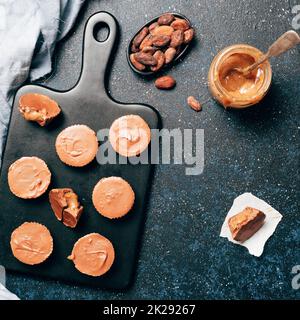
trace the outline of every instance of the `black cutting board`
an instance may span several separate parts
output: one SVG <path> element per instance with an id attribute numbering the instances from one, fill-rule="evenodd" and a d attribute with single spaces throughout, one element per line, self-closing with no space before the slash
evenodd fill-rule
<path id="1" fill-rule="evenodd" d="M 139 246 L 139 242 L 145 218 L 145 206 L 149 190 L 151 164 L 111 164 L 99 165 L 96 159 L 90 164 L 82 168 L 75 168 L 67 166 L 60 161 L 55 151 L 55 141 L 58 134 L 65 128 L 74 124 L 84 124 L 96 131 L 109 127 L 116 118 L 128 114 L 136 114 L 141 116 L 149 125 L 152 130 L 159 127 L 159 115 L 154 109 L 148 106 L 139 104 L 124 104 L 114 101 L 106 92 L 106 78 L 118 36 L 118 26 L 114 17 L 106 12 L 100 12 L 91 16 L 86 24 L 83 48 L 83 65 L 80 79 L 73 89 L 63 92 L 55 91 L 41 86 L 31 85 L 25 86 L 19 89 L 15 97 L 5 150 L 2 163 L 0 191 L 0 261 L 7 269 L 69 282 L 91 286 L 119 289 L 127 287 L 130 283 L 134 272 Z M 39 198 L 31 200 L 24 200 L 16 197 L 10 192 L 7 181 L 7 174 L 9 165 L 22 156 L 37 156 L 44 160 L 52 173 L 51 188 L 70 187 L 77 193 L 84 208 L 84 212 L 75 230 L 68 228 L 56 219 L 51 209 L 48 199 L 48 192 Z M 91 277 L 80 273 L 67 258 L 71 251 L 74 243 L 81 237 L 92 232 L 97 232 L 110 239 L 114 246 L 116 255 L 115 261 L 109 272 L 100 277 Z M 44 263 L 34 266 L 30 266 L 23 264 L 13 257 L 10 247 L 10 236 L 12 231 L 25 221 L 35 221 L 46 225 L 53 236 L 54 248 L 52 255 Z M 111 220 L 101 216 L 94 208 L 91 199 L 93 187 L 101 178 L 109 176 L 120 176 L 129 182 L 134 189 L 136 197 L 134 206 L 131 212 L 121 219 Z M 29 92 L 41 93 L 49 96 L 58 102 L 62 110 L 62 114 L 47 127 L 43 128 L 35 123 L 25 121 L 19 112 L 18 107 L 19 96 Z M 103 24 L 109 27 L 109 36 L 104 42 L 100 42 L 95 39 L 96 32 Z"/>

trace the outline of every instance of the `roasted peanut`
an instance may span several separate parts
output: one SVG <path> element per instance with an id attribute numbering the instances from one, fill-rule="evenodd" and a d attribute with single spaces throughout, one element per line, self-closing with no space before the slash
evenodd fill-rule
<path id="1" fill-rule="evenodd" d="M 176 48 L 180 46 L 183 42 L 184 38 L 184 34 L 182 30 L 178 30 L 174 31 L 171 37 L 170 47 Z"/>
<path id="2" fill-rule="evenodd" d="M 152 33 L 154 35 L 163 35 L 168 36 L 170 37 L 174 31 L 174 29 L 170 26 L 159 26 L 155 28 Z"/>
<path id="3" fill-rule="evenodd" d="M 198 100 L 197 101 L 195 97 L 191 96 L 190 95 L 187 99 L 187 102 L 190 107 L 194 110 L 197 111 L 201 111 L 202 109 L 202 107 L 199 101 Z"/>
<path id="4" fill-rule="evenodd" d="M 134 67 L 140 71 L 142 71 L 146 68 L 145 65 L 142 64 L 138 62 L 135 58 L 135 53 L 132 53 L 130 56 L 130 60 Z"/>
<path id="5" fill-rule="evenodd" d="M 158 51 L 157 50 L 153 56 L 157 61 L 157 65 L 156 66 L 152 66 L 151 69 L 151 70 L 155 72 L 161 69 L 165 62 L 165 56 L 163 52 L 159 50 Z"/>
<path id="6" fill-rule="evenodd" d="M 150 46 L 146 47 L 145 46 L 142 50 L 142 52 L 147 53 L 153 55 L 157 50 L 157 48 Z"/>
<path id="7" fill-rule="evenodd" d="M 169 48 L 165 51 L 165 63 L 167 64 L 171 62 L 171 60 L 172 62 L 176 54 L 176 49 L 171 47 Z"/>
<path id="8" fill-rule="evenodd" d="M 187 20 L 183 19 L 178 19 L 174 20 L 171 24 L 171 27 L 175 30 L 180 30 L 185 31 L 189 29 L 190 27 L 190 26 Z"/>
<path id="9" fill-rule="evenodd" d="M 174 20 L 174 16 L 172 14 L 168 13 L 165 14 L 159 17 L 158 21 L 157 21 L 159 25 L 170 25 L 173 20 Z"/>
<path id="10" fill-rule="evenodd" d="M 133 44 L 132 44 L 131 48 L 131 52 L 134 53 L 139 52 L 140 49 Z"/>
<path id="11" fill-rule="evenodd" d="M 154 29 L 157 27 L 158 27 L 158 23 L 156 22 L 152 23 L 149 27 L 149 31 L 151 35 L 152 34 Z"/>
<path id="12" fill-rule="evenodd" d="M 157 65 L 157 60 L 151 55 L 147 53 L 141 52 L 139 52 L 135 54 L 135 59 L 140 63 L 146 66 L 153 66 Z"/>
<path id="13" fill-rule="evenodd" d="M 156 78 L 155 84 L 156 88 L 164 90 L 168 90 L 173 88 L 176 84 L 176 82 L 174 78 L 170 76 L 163 76 L 157 79 Z"/>
<path id="14" fill-rule="evenodd" d="M 148 27 L 144 27 L 136 36 L 133 41 L 133 45 L 137 48 L 138 48 L 146 36 L 148 35 L 149 31 Z"/>
<path id="15" fill-rule="evenodd" d="M 140 45 L 140 47 L 138 47 L 142 50 L 145 47 L 152 46 L 152 35 L 150 34 L 148 34 L 144 39 Z"/>
<path id="16" fill-rule="evenodd" d="M 155 35 L 157 36 L 153 36 L 152 43 L 154 46 L 161 47 L 167 46 L 170 42 L 171 38 L 169 36 L 161 35 Z"/>
<path id="17" fill-rule="evenodd" d="M 194 36 L 194 29 L 192 28 L 189 29 L 184 32 L 184 38 L 183 43 L 186 44 L 190 43 L 192 40 Z"/>

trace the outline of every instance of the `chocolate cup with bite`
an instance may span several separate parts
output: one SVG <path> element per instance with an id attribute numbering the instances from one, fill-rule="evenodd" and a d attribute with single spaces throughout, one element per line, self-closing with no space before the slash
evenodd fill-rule
<path id="1" fill-rule="evenodd" d="M 48 96 L 36 93 L 28 93 L 21 96 L 19 100 L 19 111 L 27 121 L 32 121 L 37 123 L 42 127 L 48 124 L 62 112 L 57 102 L 52 99 Z"/>

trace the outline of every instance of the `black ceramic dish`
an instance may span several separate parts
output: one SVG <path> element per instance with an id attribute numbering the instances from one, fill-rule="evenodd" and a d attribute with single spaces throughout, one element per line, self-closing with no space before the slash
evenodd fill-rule
<path id="1" fill-rule="evenodd" d="M 133 41 L 133 40 L 136 36 L 144 27 L 148 27 L 149 26 L 153 23 L 158 20 L 159 17 L 167 13 L 163 13 L 158 16 L 154 18 L 141 27 L 134 35 L 129 43 L 127 50 L 127 60 L 129 65 L 133 71 L 141 75 L 149 76 L 152 75 L 156 74 L 170 67 L 180 60 L 186 53 L 188 49 L 192 42 L 188 43 L 180 53 L 180 54 L 176 56 L 174 60 L 168 64 L 166 64 L 159 70 L 155 72 L 151 71 L 141 71 L 135 68 L 133 64 L 131 63 L 130 59 L 131 49 Z M 166 12 L 172 14 L 176 17 L 178 18 L 185 19 L 189 23 L 191 27 L 193 27 L 189 19 L 185 16 L 181 14 L 172 12 Z"/>
<path id="2" fill-rule="evenodd" d="M 110 97 L 107 92 L 107 75 L 111 65 L 110 58 L 114 56 L 115 50 L 114 45 L 118 38 L 118 24 L 113 16 L 105 12 L 101 12 L 91 16 L 86 25 L 85 30 L 83 52 L 83 64 L 80 78 L 78 82 L 72 89 L 63 92 L 36 85 L 27 85 L 19 89 L 15 97 L 1 171 L 0 194 L 0 223 L 1 227 L 0 240 L 0 261 L 7 269 L 49 278 L 97 287 L 119 289 L 128 286 L 132 278 L 136 263 L 140 237 L 145 218 L 145 204 L 148 193 L 148 189 L 151 170 L 151 164 L 105 164 L 99 165 L 95 160 L 87 166 L 80 168 L 71 167 L 64 164 L 59 160 L 55 150 L 55 141 L 58 134 L 66 127 L 76 124 L 85 124 L 96 131 L 102 129 L 109 128 L 116 118 L 129 114 L 138 114 L 149 124 L 150 128 L 157 129 L 159 125 L 159 114 L 150 106 L 139 104 L 125 104 L 117 102 Z M 7 174 L 10 164 L 22 156 L 38 156 L 47 163 L 52 174 L 50 188 L 46 193 L 37 199 L 25 200 L 15 197 L 8 189 Z M 76 270 L 73 263 L 67 259 L 76 241 L 81 237 L 92 232 L 97 232 L 108 238 L 112 242 L 115 249 L 116 256 L 112 269 L 101 277 L 92 277 L 82 274 Z M 52 234 L 54 241 L 54 249 L 52 255 L 43 264 L 32 266 L 23 264 L 13 257 L 10 247 L 10 238 L 11 232 L 25 221 L 34 221 L 44 224 Z M 135 191 L 135 203 L 133 209 L 123 218 L 111 220 L 100 215 L 93 206 L 91 199 L 93 188 L 100 179 L 109 176 L 120 176 L 129 182 Z M 47 95 L 59 103 L 63 113 L 47 127 L 42 128 L 35 123 L 25 121 L 18 110 L 18 102 L 21 95 L 29 92 L 33 92 Z M 72 229 L 66 227 L 56 219 L 48 200 L 48 191 L 52 188 L 61 188 L 72 187 L 78 194 L 84 209 L 83 213 L 76 228 Z M 103 24 L 109 28 L 108 38 L 102 42 L 98 42 L 95 38 L 95 31 Z"/>

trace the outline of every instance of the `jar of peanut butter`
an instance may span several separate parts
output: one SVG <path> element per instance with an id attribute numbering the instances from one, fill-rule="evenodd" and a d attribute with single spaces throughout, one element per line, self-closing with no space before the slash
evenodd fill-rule
<path id="1" fill-rule="evenodd" d="M 269 61 L 264 62 L 251 72 L 249 74 L 245 75 L 235 68 L 244 68 L 253 64 L 263 53 L 256 48 L 245 44 L 237 44 L 225 48 L 219 52 L 213 60 L 210 67 L 208 78 L 210 91 L 213 97 L 226 108 L 228 107 L 237 108 L 245 108 L 255 104 L 262 100 L 270 88 L 272 76 L 272 70 Z"/>

